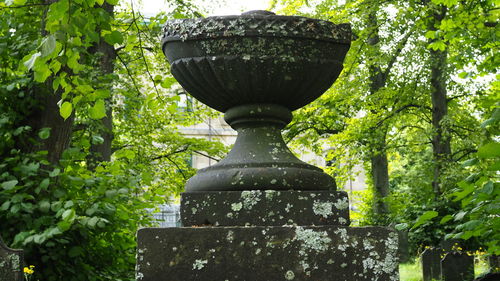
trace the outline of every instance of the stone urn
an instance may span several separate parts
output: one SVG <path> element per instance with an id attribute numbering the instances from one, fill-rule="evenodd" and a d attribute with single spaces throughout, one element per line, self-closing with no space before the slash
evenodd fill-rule
<path id="1" fill-rule="evenodd" d="M 171 72 L 184 89 L 201 102 L 224 113 L 225 121 L 238 132 L 236 143 L 225 159 L 214 165 L 200 170 L 186 183 L 186 192 L 257 190 L 335 190 L 334 180 L 319 168 L 301 161 L 291 153 L 282 138 L 281 131 L 292 119 L 292 111 L 302 107 L 313 101 L 325 92 L 339 76 L 345 56 L 350 47 L 351 33 L 350 24 L 334 24 L 330 22 L 297 16 L 281 16 L 265 11 L 251 11 L 238 16 L 222 16 L 193 19 L 181 19 L 169 21 L 165 24 L 162 45 L 163 51 L 171 65 Z"/>

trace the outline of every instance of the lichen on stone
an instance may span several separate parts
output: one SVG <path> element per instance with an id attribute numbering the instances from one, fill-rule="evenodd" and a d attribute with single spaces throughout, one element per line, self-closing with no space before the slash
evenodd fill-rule
<path id="1" fill-rule="evenodd" d="M 208 260 L 204 260 L 198 259 L 193 263 L 193 269 L 200 270 L 208 263 Z"/>
<path id="2" fill-rule="evenodd" d="M 288 280 L 293 280 L 295 277 L 295 275 L 293 271 L 292 270 L 288 270 L 285 274 L 285 279 Z"/>
<path id="3" fill-rule="evenodd" d="M 248 210 L 252 209 L 252 207 L 256 205 L 261 199 L 262 191 L 258 190 L 246 190 L 241 192 L 241 196 L 240 198 L 242 199 L 243 207 L 244 208 Z"/>
<path id="4" fill-rule="evenodd" d="M 323 218 L 327 218 L 333 214 L 332 207 L 333 209 L 333 203 L 329 202 L 314 201 L 313 206 L 313 212 L 314 214 L 322 216 Z"/>
<path id="5" fill-rule="evenodd" d="M 342 199 L 338 199 L 333 205 L 339 210 L 343 210 L 348 208 L 349 206 L 349 202 L 347 197 L 343 197 Z"/>
<path id="6" fill-rule="evenodd" d="M 231 205 L 231 209 L 236 212 L 240 211 L 242 209 L 243 205 L 240 201 L 239 203 L 232 203 Z"/>

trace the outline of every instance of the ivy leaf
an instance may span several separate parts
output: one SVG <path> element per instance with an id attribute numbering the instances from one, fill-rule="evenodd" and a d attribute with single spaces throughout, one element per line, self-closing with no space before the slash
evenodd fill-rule
<path id="1" fill-rule="evenodd" d="M 39 136 L 41 140 L 42 139 L 44 140 L 49 138 L 50 136 L 50 134 L 51 128 L 46 127 L 44 128 L 43 128 L 39 131 L 38 136 Z"/>
<path id="2" fill-rule="evenodd" d="M 109 33 L 104 36 L 104 40 L 111 45 L 124 43 L 123 42 L 124 39 L 123 36 L 120 32 L 115 30 L 110 33 Z"/>
<path id="3" fill-rule="evenodd" d="M 18 183 L 18 181 L 16 180 L 12 180 L 4 182 L 1 185 L 3 189 L 8 190 L 10 190 L 14 188 Z"/>
<path id="4" fill-rule="evenodd" d="M 50 35 L 46 37 L 45 37 L 42 42 L 41 45 L 41 56 L 44 57 L 51 55 L 54 51 L 56 46 L 56 40 L 54 36 L 55 35 Z"/>
<path id="5" fill-rule="evenodd" d="M 69 102 L 65 102 L 61 105 L 60 110 L 60 114 L 65 120 L 71 115 L 72 111 L 72 104 Z"/>
<path id="6" fill-rule="evenodd" d="M 89 109 L 89 117 L 96 120 L 101 119 L 106 116 L 106 110 L 104 100 L 100 99 L 101 100 L 96 101 L 94 105 L 90 108 Z"/>
<path id="7" fill-rule="evenodd" d="M 415 223 L 412 228 L 413 229 L 419 226 L 436 217 L 440 214 L 439 213 L 435 211 L 427 211 L 419 217 Z"/>

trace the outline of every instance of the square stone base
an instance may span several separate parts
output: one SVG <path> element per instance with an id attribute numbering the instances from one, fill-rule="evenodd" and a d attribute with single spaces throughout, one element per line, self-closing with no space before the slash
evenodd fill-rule
<path id="1" fill-rule="evenodd" d="M 136 274 L 136 280 L 145 281 L 270 281 L 288 280 L 335 281 L 394 281 L 399 280 L 397 253 L 398 244 L 396 232 L 387 228 L 379 227 L 351 228 L 342 226 L 255 226 L 251 227 L 193 227 L 171 228 L 141 228 L 138 233 L 138 252 Z"/>
<path id="2" fill-rule="evenodd" d="M 274 190 L 248 190 L 242 191 L 183 192 L 181 196 L 181 221 L 183 226 L 272 226 L 295 225 L 349 225 L 349 200 L 346 192 L 340 191 L 306 191 L 288 190 L 284 191 Z"/>

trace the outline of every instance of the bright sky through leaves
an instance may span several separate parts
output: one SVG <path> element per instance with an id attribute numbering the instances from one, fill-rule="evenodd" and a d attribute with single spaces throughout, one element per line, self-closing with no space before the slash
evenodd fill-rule
<path id="1" fill-rule="evenodd" d="M 266 10 L 269 6 L 269 0 L 220 0 L 218 1 L 214 1 L 208 6 L 211 6 L 209 10 L 214 12 L 210 12 L 207 16 L 225 15 L 240 14 L 243 12 L 253 10 Z M 134 4 L 143 7 L 139 10 L 146 16 L 151 16 L 157 13 L 166 9 L 165 1 L 151 0 L 134 0 L 135 3 L 143 3 L 141 4 Z M 194 2 L 200 2 L 199 0 Z"/>

